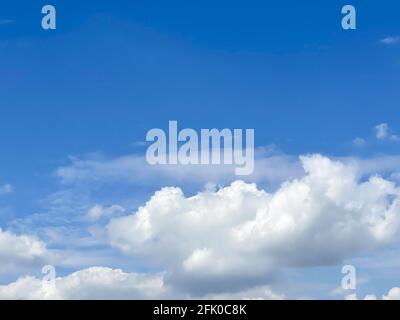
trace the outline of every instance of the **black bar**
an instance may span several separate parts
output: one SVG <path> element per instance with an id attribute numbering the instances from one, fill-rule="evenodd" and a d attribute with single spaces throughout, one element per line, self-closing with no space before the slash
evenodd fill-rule
<path id="1" fill-rule="evenodd" d="M 380 319 L 385 314 L 396 316 L 400 309 L 400 301 L 276 301 L 242 300 L 223 301 L 217 300 L 146 300 L 124 301 L 98 301 L 0 301 L 0 311 L 2 315 L 7 311 L 15 317 L 22 316 L 39 316 L 46 319 L 56 319 L 60 317 L 70 319 L 85 317 L 99 317 L 113 320 L 117 318 L 132 319 L 274 319 L 303 316 L 316 319 L 333 318 L 344 319 L 349 317 L 358 317 L 365 312 L 369 318 L 374 317 Z"/>

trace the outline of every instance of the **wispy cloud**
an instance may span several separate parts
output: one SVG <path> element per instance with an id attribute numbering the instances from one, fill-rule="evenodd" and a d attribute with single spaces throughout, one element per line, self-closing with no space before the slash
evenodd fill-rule
<path id="1" fill-rule="evenodd" d="M 13 186 L 9 184 L 4 184 L 6 185 L 0 186 L 0 195 L 12 193 L 14 190 Z"/>
<path id="2" fill-rule="evenodd" d="M 0 19 L 0 25 L 5 25 L 14 24 L 15 22 L 15 20 L 9 19 Z"/>
<path id="3" fill-rule="evenodd" d="M 353 140 L 353 144 L 357 147 L 361 147 L 365 146 L 366 142 L 365 139 L 358 137 Z"/>
<path id="4" fill-rule="evenodd" d="M 390 130 L 391 131 L 389 127 L 386 123 L 382 123 L 374 127 L 376 136 L 377 139 L 382 140 L 389 138 L 392 141 L 397 142 L 400 140 L 398 136 L 394 134 L 390 134 Z"/>
<path id="5" fill-rule="evenodd" d="M 378 125 L 377 124 L 374 128 L 376 133 L 376 138 L 379 139 L 385 139 L 387 136 L 388 135 L 389 127 L 386 123 L 382 123 Z"/>
<path id="6" fill-rule="evenodd" d="M 400 36 L 390 36 L 380 40 L 381 43 L 387 45 L 391 45 L 400 43 Z"/>
<path id="7" fill-rule="evenodd" d="M 186 182 L 204 184 L 211 181 L 220 184 L 227 184 L 235 178 L 234 171 L 234 166 L 228 164 L 214 165 L 196 165 L 174 166 L 163 165 L 157 166 L 152 166 L 147 163 L 144 156 L 133 154 L 113 158 L 109 158 L 99 154 L 97 155 L 92 155 L 83 159 L 71 158 L 71 164 L 58 168 L 55 174 L 60 178 L 63 183 L 94 182 L 100 182 L 100 183 L 121 181 L 128 181 L 132 183 L 154 184 L 158 185 L 160 181 L 170 184 L 182 183 Z M 277 153 L 265 156 L 262 150 L 257 149 L 255 157 L 256 169 L 253 174 L 247 177 L 246 180 L 254 182 L 280 183 L 289 177 L 297 177 L 302 176 L 304 172 L 299 162 L 297 157 Z"/>

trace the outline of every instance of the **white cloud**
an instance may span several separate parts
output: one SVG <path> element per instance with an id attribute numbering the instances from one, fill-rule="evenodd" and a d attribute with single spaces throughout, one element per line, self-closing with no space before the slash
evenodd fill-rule
<path id="1" fill-rule="evenodd" d="M 390 139 L 395 142 L 399 142 L 400 140 L 400 138 L 396 135 L 392 134 L 394 135 L 391 135 Z"/>
<path id="2" fill-rule="evenodd" d="M 391 289 L 390 289 L 387 295 L 383 295 L 382 299 L 385 300 L 400 300 L 400 289 L 399 287 L 395 287 Z"/>
<path id="3" fill-rule="evenodd" d="M 399 142 L 400 140 L 399 136 L 395 134 L 393 134 L 391 129 L 387 123 L 381 123 L 373 127 L 375 133 L 375 137 L 379 140 L 389 140 L 393 142 Z M 368 142 L 364 139 L 359 137 L 356 137 L 352 142 L 354 146 L 358 147 L 362 147 L 366 145 L 367 143 Z"/>
<path id="4" fill-rule="evenodd" d="M 389 36 L 391 37 L 387 37 L 379 41 L 383 44 L 390 45 L 391 45 L 395 44 L 400 43 L 400 36 Z"/>
<path id="5" fill-rule="evenodd" d="M 347 165 L 353 167 L 357 171 L 357 175 L 361 176 L 381 174 L 382 175 L 390 175 L 392 179 L 396 180 L 396 172 L 400 172 L 400 156 L 394 155 L 393 156 L 387 155 L 378 156 L 371 158 L 340 158 L 340 160 Z"/>
<path id="6" fill-rule="evenodd" d="M 285 299 L 285 295 L 273 292 L 269 286 L 256 286 L 247 290 L 236 292 L 225 292 L 217 294 L 208 294 L 201 296 L 191 296 L 181 292 L 181 293 L 174 292 L 173 288 L 167 287 L 164 282 L 164 275 L 160 273 L 128 273 L 118 269 L 113 269 L 105 267 L 92 267 L 84 269 L 62 277 L 57 277 L 53 286 L 50 282 L 45 282 L 41 279 L 31 276 L 20 277 L 16 281 L 6 285 L 0 285 L 0 299 L 41 300 L 49 299 L 54 300 L 62 299 L 66 300 L 89 299 L 151 299 L 180 298 L 239 300 L 239 299 L 250 300 L 280 300 Z"/>
<path id="7" fill-rule="evenodd" d="M 187 182 L 191 185 L 198 183 L 200 187 L 211 182 L 218 185 L 230 183 L 236 178 L 232 170 L 227 167 L 211 166 L 148 166 L 144 157 L 132 155 L 113 158 L 106 158 L 101 156 L 79 159 L 73 158 L 71 165 L 58 168 L 56 174 L 63 183 L 88 182 L 93 181 L 102 183 L 115 182 L 128 182 L 146 184 L 178 185 Z M 256 160 L 255 173 L 245 181 L 261 183 L 267 182 L 269 186 L 279 184 L 287 180 L 304 176 L 304 171 L 301 163 L 297 157 L 284 154 L 270 155 L 257 154 L 260 156 Z M 370 158 L 342 157 L 337 159 L 347 165 L 354 167 L 358 175 L 385 174 L 392 174 L 395 178 L 396 172 L 400 172 L 400 155 L 381 155 Z"/>
<path id="8" fill-rule="evenodd" d="M 49 257 L 49 253 L 46 248 L 46 245 L 35 237 L 26 235 L 17 235 L 7 231 L 3 231 L 0 227 L 0 273 L 11 272 L 15 271 L 16 269 L 20 269 L 43 265 L 43 264 Z"/>
<path id="9" fill-rule="evenodd" d="M 234 293 L 225 293 L 213 294 L 207 295 L 203 297 L 204 299 L 219 300 L 282 300 L 286 298 L 284 294 L 278 294 L 272 291 L 270 287 L 266 286 L 257 286 L 250 289 Z"/>
<path id="10" fill-rule="evenodd" d="M 399 287 L 395 287 L 391 289 L 390 289 L 387 295 L 383 295 L 382 298 L 382 300 L 400 300 L 400 289 Z M 363 300 L 377 300 L 377 296 L 374 294 L 367 294 L 364 298 Z M 358 300 L 356 293 L 354 293 L 352 294 L 348 295 L 344 298 L 347 300 Z"/>
<path id="11" fill-rule="evenodd" d="M 204 184 L 210 182 L 223 183 L 227 183 L 235 178 L 235 165 L 158 165 L 152 166 L 147 163 L 145 157 L 136 155 L 129 155 L 113 158 L 108 158 L 102 155 L 96 154 L 87 157 L 83 159 L 71 158 L 72 164 L 58 168 L 55 174 L 60 178 L 63 183 L 88 182 L 117 182 L 124 181 L 146 185 L 160 183 L 160 181 L 173 184 L 186 182 Z M 296 158 L 288 155 L 280 154 L 266 154 L 265 150 L 261 148 L 256 151 L 255 168 L 254 173 L 246 178 L 252 181 L 265 181 L 275 183 L 279 183 L 290 177 L 298 177 L 304 173 Z"/>
<path id="12" fill-rule="evenodd" d="M 359 300 L 356 293 L 355 293 L 345 296 L 345 300 Z M 365 300 L 377 300 L 377 297 L 373 294 L 369 294 L 367 295 L 362 299 Z"/>
<path id="13" fill-rule="evenodd" d="M 229 186 L 215 192 L 206 191 L 186 198 L 180 188 L 165 188 L 155 193 L 151 199 L 133 215 L 113 219 L 107 228 L 111 244 L 129 254 L 142 256 L 167 271 L 166 281 L 189 291 L 206 292 L 239 291 L 270 280 L 280 270 L 287 267 L 302 267 L 335 264 L 360 251 L 372 249 L 396 239 L 400 218 L 400 189 L 393 183 L 375 175 L 364 181 L 358 181 L 357 170 L 352 166 L 317 155 L 300 157 L 306 174 L 303 178 L 285 182 L 275 193 L 268 193 L 254 185 L 236 181 Z"/>
<path id="14" fill-rule="evenodd" d="M 374 127 L 376 134 L 376 138 L 379 139 L 385 139 L 388 135 L 389 130 L 389 126 L 385 123 L 380 123 L 382 124 L 377 125 Z"/>
<path id="15" fill-rule="evenodd" d="M 108 207 L 106 207 L 99 205 L 95 205 L 89 209 L 86 215 L 86 218 L 91 221 L 95 221 L 99 220 L 103 218 L 109 218 L 116 215 L 123 213 L 125 210 L 124 208 L 118 205 L 112 205 Z"/>
<path id="16" fill-rule="evenodd" d="M 93 267 L 87 269 L 81 270 L 66 276 L 57 278 L 54 285 L 48 283 L 43 283 L 41 279 L 29 276 L 23 277 L 14 282 L 7 285 L 0 286 L 0 299 L 106 299 L 137 299 L 156 298 L 161 296 L 167 290 L 164 286 L 163 277 L 161 274 L 149 274 L 127 273 L 119 269 L 114 269 L 103 267 Z"/>
<path id="17" fill-rule="evenodd" d="M 10 184 L 6 184 L 2 186 L 0 186 L 0 195 L 8 194 L 13 192 L 14 190 L 13 186 Z"/>
<path id="18" fill-rule="evenodd" d="M 345 300 L 358 300 L 357 296 L 354 292 L 353 294 L 348 294 L 350 295 L 345 296 Z"/>

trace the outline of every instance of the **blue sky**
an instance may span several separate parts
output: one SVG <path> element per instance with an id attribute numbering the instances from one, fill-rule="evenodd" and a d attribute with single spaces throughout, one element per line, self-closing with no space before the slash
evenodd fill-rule
<path id="1" fill-rule="evenodd" d="M 400 134 L 398 115 L 400 72 L 400 43 L 386 44 L 381 40 L 400 35 L 398 1 L 350 1 L 357 8 L 357 30 L 342 30 L 341 23 L 343 1 L 204 1 L 196 3 L 187 1 L 50 1 L 57 8 L 57 30 L 45 31 L 40 27 L 42 1 L 1 1 L 0 8 L 0 54 L 1 86 L 0 141 L 1 151 L 0 185 L 11 184 L 13 191 L 0 196 L 0 228 L 16 233 L 36 234 L 52 250 L 70 249 L 80 253 L 91 251 L 95 265 L 101 264 L 130 271 L 158 269 L 137 258 L 127 258 L 119 251 L 102 242 L 85 248 L 63 241 L 52 243 L 45 235 L 48 226 L 61 228 L 72 237 L 87 237 L 87 226 L 80 216 L 96 204 L 107 206 L 117 203 L 127 209 L 121 215 L 134 211 L 162 187 L 169 185 L 181 187 L 189 194 L 198 193 L 208 178 L 193 181 L 188 178 L 177 180 L 169 176 L 135 179 L 121 173 L 103 176 L 90 172 L 86 178 L 64 182 L 59 168 L 82 166 L 90 171 L 90 162 L 119 164 L 115 159 L 145 155 L 145 147 L 141 145 L 149 128 L 167 128 L 169 119 L 189 128 L 255 128 L 257 147 L 273 148 L 272 154 L 285 157 L 289 168 L 300 154 L 320 153 L 328 157 L 365 160 L 398 155 L 399 142 L 389 136 Z M 340 276 L 340 264 L 334 264 L 317 271 L 328 284 L 320 290 L 311 286 L 285 295 L 329 297 L 328 287 Z M 394 175 L 396 159 L 384 158 L 369 174 Z M 370 285 L 378 295 L 387 292 L 399 280 L 397 272 L 392 280 L 370 281 Z M 267 190 L 273 190 L 280 182 L 293 177 L 286 170 L 274 181 L 256 181 Z M 378 140 L 373 127 L 383 123 L 388 125 L 388 138 Z M 300 282 L 307 280 L 314 270 L 296 270 Z M 229 178 L 211 174 L 212 183 L 230 184 Z M 64 264 L 58 268 L 63 272 L 76 271 L 80 266 Z M 2 284 L 16 279 L 16 275 L 0 274 Z M 96 252 L 107 257 L 96 261 Z M 354 143 L 355 138 L 360 138 L 362 146 Z M 25 273 L 38 274 L 34 268 Z"/>

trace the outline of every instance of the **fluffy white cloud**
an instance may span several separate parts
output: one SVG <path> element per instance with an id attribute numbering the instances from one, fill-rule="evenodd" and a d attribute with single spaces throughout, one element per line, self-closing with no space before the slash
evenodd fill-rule
<path id="1" fill-rule="evenodd" d="M 43 265 L 43 264 L 49 256 L 46 246 L 43 242 L 32 236 L 24 235 L 17 235 L 7 231 L 3 231 L 0 227 L 0 273 L 3 273 L 31 267 Z"/>
<path id="2" fill-rule="evenodd" d="M 373 294 L 369 294 L 365 296 L 364 299 L 365 300 L 377 300 L 377 297 Z"/>
<path id="3" fill-rule="evenodd" d="M 395 287 L 391 289 L 390 289 L 387 295 L 383 295 L 382 299 L 385 300 L 400 300 L 400 289 L 399 287 Z"/>
<path id="4" fill-rule="evenodd" d="M 0 286 L 0 299 L 136 299 L 155 298 L 159 297 L 165 292 L 166 288 L 164 286 L 162 274 L 148 274 L 126 273 L 119 269 L 113 269 L 102 267 L 93 267 L 87 269 L 81 270 L 64 277 L 60 277 L 56 279 L 54 285 L 49 282 L 44 282 L 40 279 L 29 276 L 23 277 L 8 285 Z"/>
<path id="5" fill-rule="evenodd" d="M 206 191 L 186 198 L 180 188 L 168 187 L 156 192 L 152 198 L 133 215 L 112 220 L 107 228 L 110 244 L 129 254 L 142 256 L 168 271 L 166 281 L 190 291 L 219 292 L 224 289 L 238 291 L 269 280 L 278 271 L 286 267 L 301 267 L 334 264 L 355 253 L 374 248 L 394 240 L 399 227 L 400 215 L 399 188 L 393 183 L 375 175 L 364 181 L 360 181 L 355 168 L 319 155 L 300 157 L 306 174 L 303 178 L 285 182 L 276 192 L 271 193 L 258 189 L 256 185 L 237 181 L 226 187 L 215 192 Z"/>
<path id="6" fill-rule="evenodd" d="M 382 300 L 400 300 L 400 288 L 398 287 L 393 287 L 395 288 L 390 289 L 387 295 L 384 295 L 382 296 Z M 354 293 L 352 294 L 348 295 L 344 298 L 347 300 L 358 300 L 356 293 Z M 376 295 L 372 294 L 369 294 L 365 296 L 363 300 L 377 300 L 377 299 Z"/>

